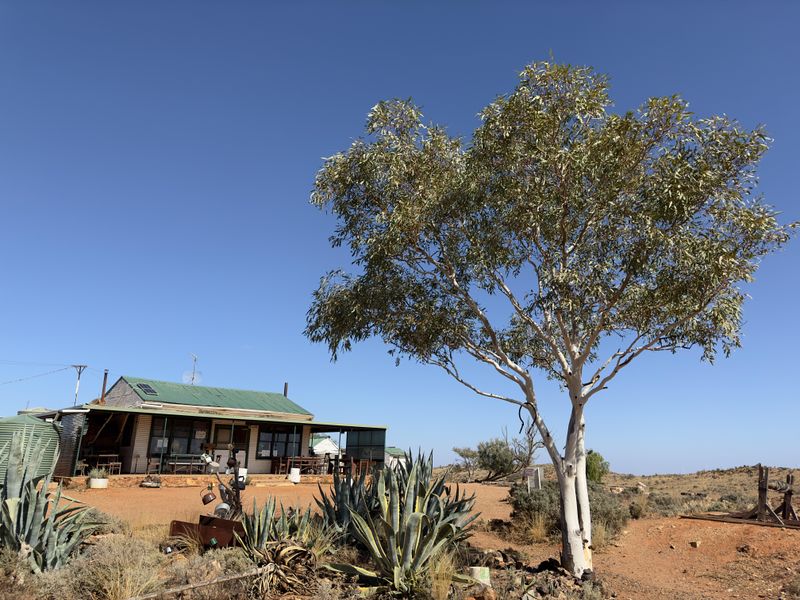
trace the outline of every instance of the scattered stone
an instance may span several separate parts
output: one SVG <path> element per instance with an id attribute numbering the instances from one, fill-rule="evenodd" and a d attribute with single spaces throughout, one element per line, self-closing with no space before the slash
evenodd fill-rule
<path id="1" fill-rule="evenodd" d="M 673 550 L 675 549 L 675 545 L 674 544 L 670 544 L 669 548 Z"/>
<path id="2" fill-rule="evenodd" d="M 699 540 L 693 540 L 689 542 L 689 545 L 694 548 L 699 548 L 701 544 L 701 541 Z"/>
<path id="3" fill-rule="evenodd" d="M 744 545 L 737 546 L 737 552 L 745 554 L 748 554 L 752 552 L 753 548 L 748 544 L 744 544 Z"/>
<path id="4" fill-rule="evenodd" d="M 648 488 L 649 487 L 645 484 L 641 482 L 637 482 L 637 484 L 636 484 L 639 490 L 643 492 L 647 490 Z"/>
<path id="5" fill-rule="evenodd" d="M 466 600 L 497 600 L 497 597 L 496 593 L 492 587 L 485 585 L 479 584 L 469 590 Z"/>

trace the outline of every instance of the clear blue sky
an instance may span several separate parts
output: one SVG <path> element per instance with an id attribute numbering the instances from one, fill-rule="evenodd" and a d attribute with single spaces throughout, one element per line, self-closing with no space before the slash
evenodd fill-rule
<path id="1" fill-rule="evenodd" d="M 321 159 L 347 147 L 362 130 L 367 112 L 379 99 L 409 96 L 422 105 L 426 117 L 467 138 L 477 124 L 476 113 L 496 95 L 511 90 L 523 65 L 553 53 L 557 60 L 590 65 L 610 75 L 617 109 L 629 109 L 653 95 L 681 93 L 698 114 L 728 113 L 749 126 L 764 122 L 775 141 L 761 168 L 762 192 L 790 220 L 798 219 L 797 165 L 800 156 L 798 4 L 788 3 L 711 2 L 662 5 L 638 2 L 550 4 L 487 2 L 239 2 L 0 2 L 0 250 L 3 287 L 0 296 L 0 382 L 30 376 L 73 363 L 86 363 L 81 401 L 98 395 L 102 371 L 179 381 L 197 353 L 204 384 L 279 391 L 288 379 L 291 397 L 323 419 L 388 424 L 390 444 L 436 449 L 438 463 L 451 459 L 450 447 L 470 445 L 516 426 L 515 410 L 474 396 L 434 368 L 405 363 L 396 368 L 379 342 L 367 342 L 332 365 L 323 347 L 311 345 L 302 335 L 306 310 L 320 274 L 347 261 L 328 247 L 333 219 L 309 205 L 308 196 Z M 645 358 L 589 404 L 587 442 L 606 456 L 616 470 L 641 473 L 682 471 L 753 463 L 800 464 L 795 424 L 798 409 L 797 360 L 800 241 L 795 240 L 785 251 L 764 261 L 745 311 L 744 349 L 712 366 L 700 363 L 698 353 Z M 12 414 L 27 404 L 55 407 L 71 404 L 75 371 L 65 371 L 0 387 L 0 414 Z M 539 384 L 544 411 L 559 432 L 565 423 L 564 399 L 553 385 Z M 495 379 L 482 371 L 478 380 L 490 386 Z"/>

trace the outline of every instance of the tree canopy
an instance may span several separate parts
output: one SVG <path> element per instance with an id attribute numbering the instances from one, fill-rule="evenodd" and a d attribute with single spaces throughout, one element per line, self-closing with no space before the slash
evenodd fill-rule
<path id="1" fill-rule="evenodd" d="M 755 169 L 769 142 L 763 128 L 749 130 L 727 117 L 696 118 L 678 96 L 650 99 L 636 111 L 611 113 L 607 78 L 583 67 L 536 63 L 523 70 L 517 89 L 486 106 L 470 145 L 449 136 L 442 127 L 423 124 L 420 110 L 409 101 L 382 101 L 369 112 L 366 138 L 328 159 L 317 177 L 311 201 L 334 212 L 339 221 L 331 243 L 350 247 L 356 271 L 328 273 L 315 293 L 306 331 L 312 340 L 326 342 L 333 356 L 372 335 L 378 336 L 400 353 L 439 366 L 460 380 L 456 356 L 465 352 L 519 383 L 523 372 L 534 366 L 565 383 L 568 374 L 595 360 L 600 341 L 613 335 L 624 341 L 617 351 L 594 366 L 580 395 L 583 402 L 602 389 L 617 372 L 642 352 L 700 346 L 706 359 L 738 346 L 744 296 L 739 283 L 750 281 L 760 258 L 788 240 L 788 229 L 776 222 L 776 213 L 755 194 Z M 490 318 L 481 297 L 504 296 L 509 306 L 506 319 Z"/>

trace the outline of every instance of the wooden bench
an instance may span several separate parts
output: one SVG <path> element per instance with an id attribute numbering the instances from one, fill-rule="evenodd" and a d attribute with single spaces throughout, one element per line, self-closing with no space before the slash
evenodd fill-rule
<path id="1" fill-rule="evenodd" d="M 200 455 L 188 454 L 170 454 L 166 462 L 167 469 L 174 473 L 185 473 L 189 474 L 198 473 L 204 473 L 206 465 L 202 460 Z"/>

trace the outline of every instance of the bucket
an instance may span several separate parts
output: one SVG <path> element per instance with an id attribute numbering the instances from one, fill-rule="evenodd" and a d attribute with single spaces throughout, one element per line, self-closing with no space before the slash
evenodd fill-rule
<path id="1" fill-rule="evenodd" d="M 295 484 L 300 482 L 300 468 L 291 468 L 288 477 L 289 481 L 290 481 Z"/>

